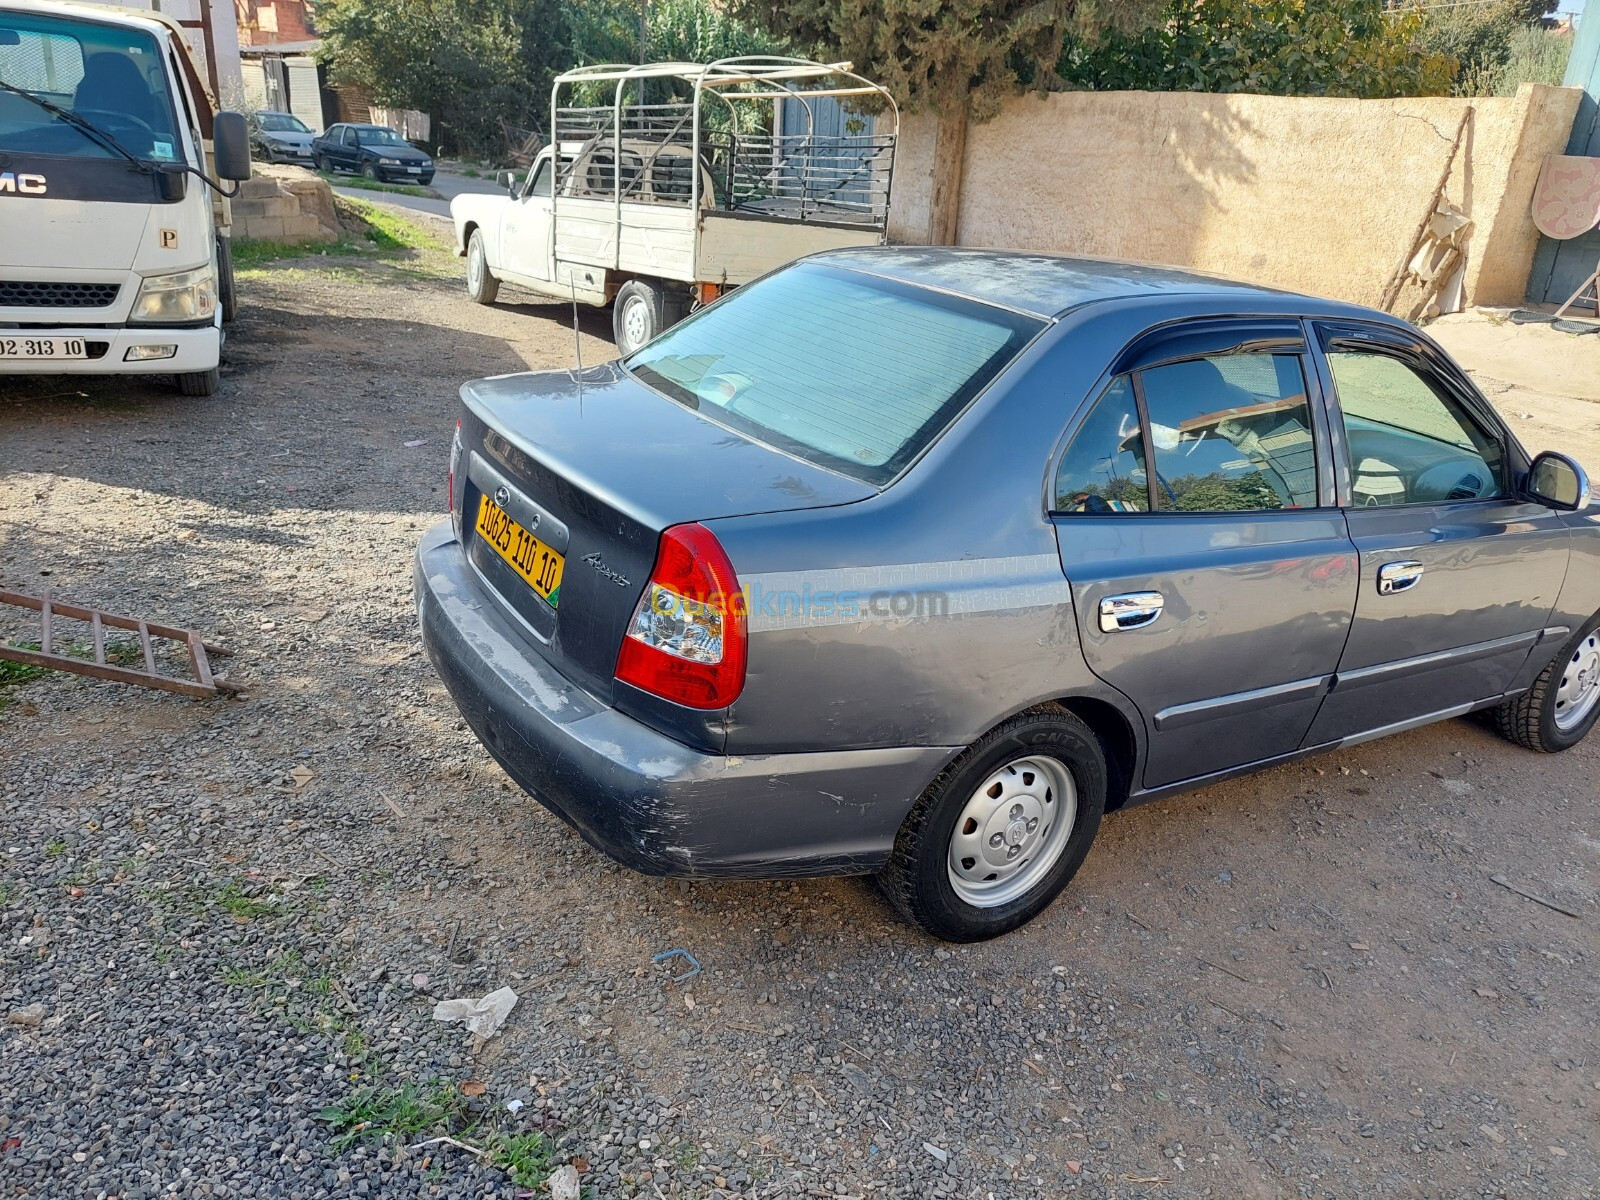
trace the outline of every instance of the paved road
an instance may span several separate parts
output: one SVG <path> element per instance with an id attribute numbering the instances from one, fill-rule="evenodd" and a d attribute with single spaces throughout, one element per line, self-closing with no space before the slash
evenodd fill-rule
<path id="1" fill-rule="evenodd" d="M 379 192 L 363 188 L 334 185 L 333 189 L 337 194 L 366 201 L 380 201 L 416 211 L 442 217 L 449 217 L 449 200 L 462 193 L 493 194 L 502 191 L 493 179 L 474 178 L 441 171 L 436 174 L 431 186 L 443 199 L 390 192 Z"/>

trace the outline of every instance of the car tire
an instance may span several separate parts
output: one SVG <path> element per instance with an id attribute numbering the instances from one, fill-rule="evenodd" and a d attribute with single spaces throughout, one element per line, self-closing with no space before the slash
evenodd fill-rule
<path id="1" fill-rule="evenodd" d="M 194 397 L 209 397 L 215 393 L 220 384 L 220 369 L 214 367 L 209 370 L 179 374 L 176 378 L 179 389 L 183 395 Z"/>
<path id="2" fill-rule="evenodd" d="M 625 282 L 617 293 L 613 306 L 613 324 L 614 342 L 622 355 L 630 354 L 681 319 L 687 311 L 686 298 L 670 292 L 659 284 L 651 281 L 635 279 Z"/>
<path id="3" fill-rule="evenodd" d="M 1594 727 L 1600 716 L 1600 614 L 1595 616 L 1561 647 L 1527 692 L 1497 706 L 1491 713 L 1497 731 L 1507 739 L 1535 752 L 1556 753 L 1575 747 Z"/>
<path id="4" fill-rule="evenodd" d="M 361 174 L 370 181 L 378 181 L 378 173 L 374 163 L 369 160 L 361 164 Z"/>
<path id="5" fill-rule="evenodd" d="M 1104 751 L 1093 731 L 1059 705 L 1046 704 L 1013 716 L 972 745 L 936 778 L 916 801 L 901 827 L 878 883 L 897 911 L 930 935 L 951 942 L 970 942 L 996 937 L 1025 924 L 1049 905 L 1077 872 L 1090 848 L 1104 812 L 1108 777 Z"/>
<path id="6" fill-rule="evenodd" d="M 217 256 L 218 298 L 221 311 L 221 317 L 224 324 L 232 322 L 237 314 L 237 296 L 235 275 L 232 256 L 231 238 L 217 235 Z"/>
<path id="7" fill-rule="evenodd" d="M 467 291 L 470 299 L 480 304 L 489 305 L 494 303 L 498 296 L 499 281 L 493 276 L 488 264 L 481 230 L 474 229 L 469 240 L 467 254 Z"/>

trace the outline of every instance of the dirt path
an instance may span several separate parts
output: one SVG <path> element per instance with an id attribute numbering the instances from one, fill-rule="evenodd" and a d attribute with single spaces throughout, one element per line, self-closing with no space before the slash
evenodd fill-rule
<path id="1" fill-rule="evenodd" d="M 387 262 L 325 263 L 252 277 L 218 398 L 186 400 L 153 383 L 0 383 L 0 582 L 198 627 L 235 649 L 245 700 L 203 704 L 55 677 L 1 689 L 0 1013 L 42 1002 L 43 1026 L 1 1025 L 0 1126 L 6 1195 L 154 1195 L 189 1168 L 191 1194 L 348 1195 L 358 1179 L 375 1195 L 511 1195 L 504 1177 L 447 1148 L 330 1151 L 316 1112 L 366 1086 L 485 1084 L 470 1138 L 548 1133 L 586 1164 L 594 1196 L 1243 1197 L 1394 1195 L 1592 1196 L 1599 1194 L 1600 740 L 1557 758 L 1522 753 L 1471 722 L 1451 722 L 1113 817 L 1072 889 L 1035 925 L 993 944 L 947 949 L 912 933 L 861 880 L 684 886 L 627 874 L 515 791 L 465 731 L 418 648 L 408 574 L 415 540 L 442 513 L 447 445 L 463 378 L 573 362 L 570 309 L 468 304 L 457 286 Z M 522 996 L 505 1032 L 478 1052 L 427 1019 L 431 1000 L 504 986 Z M 650 956 L 680 946 L 698 957 L 702 973 L 679 988 Z M 611 357 L 605 313 L 582 318 L 584 361 Z M 1577 910 L 1574 920 L 1490 883 L 1496 872 Z M 134 1085 L 155 1056 L 165 1091 Z M 1554 445 L 1573 434 L 1529 425 Z"/>

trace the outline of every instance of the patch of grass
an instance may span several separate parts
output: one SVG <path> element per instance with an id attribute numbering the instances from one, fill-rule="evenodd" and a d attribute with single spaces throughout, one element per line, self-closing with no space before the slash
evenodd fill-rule
<path id="1" fill-rule="evenodd" d="M 450 249 L 439 238 L 401 215 L 367 202 L 346 197 L 341 199 L 370 227 L 365 234 L 366 239 L 381 250 L 399 250 L 444 252 Z"/>
<path id="2" fill-rule="evenodd" d="M 367 1040 L 365 1035 L 360 1029 L 351 1029 L 346 1031 L 342 1045 L 343 1052 L 346 1057 L 352 1059 L 359 1059 L 364 1057 L 367 1051 Z"/>
<path id="3" fill-rule="evenodd" d="M 247 990 L 261 990 L 267 988 L 272 981 L 264 971 L 247 969 L 229 964 L 224 966 L 221 972 L 221 979 L 226 985 Z"/>
<path id="4" fill-rule="evenodd" d="M 214 898 L 214 902 L 237 921 L 243 923 L 278 911 L 278 906 L 273 899 L 261 899 L 247 895 L 237 880 L 229 880 Z"/>
<path id="5" fill-rule="evenodd" d="M 443 198 L 431 188 L 419 185 L 395 184 L 369 179 L 361 175 L 339 175 L 329 172 L 318 172 L 322 178 L 334 186 L 375 192 L 401 194 L 429 198 Z"/>
<path id="6" fill-rule="evenodd" d="M 0 660 L 0 687 L 16 685 L 32 680 L 48 673 L 47 668 L 6 660 Z M 41 643 L 9 642 L 12 648 L 37 652 L 41 650 Z"/>
<path id="7" fill-rule="evenodd" d="M 155 963 L 162 965 L 166 965 L 170 963 L 175 955 L 175 948 L 168 945 L 160 945 L 155 947 L 152 953 Z"/>
<path id="8" fill-rule="evenodd" d="M 692 1142 L 685 1141 L 676 1148 L 673 1154 L 674 1159 L 680 1168 L 687 1170 L 691 1170 L 699 1165 L 702 1155 L 700 1147 Z"/>
<path id="9" fill-rule="evenodd" d="M 233 239 L 233 258 L 236 277 L 253 277 L 268 265 L 283 260 L 322 256 L 346 255 L 358 252 L 353 242 L 346 237 L 332 243 L 292 243 L 263 239 Z"/>
<path id="10" fill-rule="evenodd" d="M 318 1118 L 333 1129 L 332 1148 L 338 1153 L 361 1141 L 378 1141 L 390 1136 L 399 1141 L 409 1142 L 421 1134 L 437 1130 L 447 1132 L 465 1116 L 462 1098 L 451 1082 L 437 1079 L 424 1084 L 372 1085 L 355 1089 L 342 1100 L 323 1109 Z"/>
<path id="11" fill-rule="evenodd" d="M 484 1147 L 491 1164 L 505 1170 L 518 1187 L 537 1189 L 543 1186 L 557 1164 L 553 1160 L 555 1147 L 550 1139 L 538 1132 L 508 1135 L 498 1134 L 489 1139 Z"/>
<path id="12" fill-rule="evenodd" d="M 65 854 L 68 848 L 66 842 L 60 839 L 54 839 L 46 844 L 44 851 L 47 857 L 59 857 Z"/>

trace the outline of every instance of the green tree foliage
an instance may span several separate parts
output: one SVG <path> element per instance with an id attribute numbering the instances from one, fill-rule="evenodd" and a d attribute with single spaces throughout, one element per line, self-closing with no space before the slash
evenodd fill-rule
<path id="1" fill-rule="evenodd" d="M 1170 0 L 1160 24 L 1140 32 L 1112 35 L 1096 44 L 1069 40 L 1057 72 L 1073 86 L 1097 89 L 1232 92 L 1292 95 L 1375 97 L 1440 94 L 1449 91 L 1456 63 L 1446 52 L 1423 45 L 1424 16 L 1416 10 L 1387 10 L 1383 0 Z"/>
<path id="2" fill-rule="evenodd" d="M 552 76 L 571 63 L 569 24 L 561 0 L 326 0 L 318 6 L 318 25 L 323 38 L 322 57 L 329 63 L 333 80 L 363 87 L 381 104 L 423 111 L 432 116 L 434 141 L 456 151 L 480 153 L 501 146 L 499 118 L 529 129 L 543 126 Z"/>
<path id="3" fill-rule="evenodd" d="M 715 0 L 657 0 L 645 8 L 645 44 L 641 46 L 641 7 L 637 0 L 324 0 L 318 7 L 318 26 L 334 81 L 362 86 L 381 104 L 424 111 L 433 116 L 435 140 L 455 152 L 494 155 L 504 149 L 500 121 L 522 129 L 543 130 L 549 123 L 550 88 L 556 74 L 578 64 L 651 60 L 707 61 L 736 55 L 785 53 L 781 40 L 737 23 Z"/>
<path id="4" fill-rule="evenodd" d="M 1573 45 L 1573 37 L 1537 26 L 1530 26 L 1519 30 L 1512 38 L 1507 59 L 1494 75 L 1493 94 L 1501 96 L 1513 96 L 1522 83 L 1537 83 L 1561 85 Z"/>
<path id="5" fill-rule="evenodd" d="M 1486 95 L 1495 93 L 1500 76 L 1512 56 L 1513 45 L 1525 31 L 1538 28 L 1544 16 L 1555 9 L 1553 0 L 1501 0 L 1497 2 L 1464 4 L 1427 11 L 1420 40 L 1430 51 L 1456 59 L 1459 68 L 1454 93 L 1461 95 Z M 1522 53 L 1539 52 L 1538 40 L 1523 39 Z"/>
<path id="6" fill-rule="evenodd" d="M 852 60 L 857 71 L 886 86 L 904 108 L 964 109 L 980 120 L 995 113 L 1004 97 L 1025 89 L 1061 86 L 1055 68 L 1063 43 L 1070 37 L 1090 44 L 1106 29 L 1129 31 L 1157 17 L 1163 0 L 823 0 L 730 0 L 730 11 L 741 20 L 766 30 L 821 58 Z"/>

